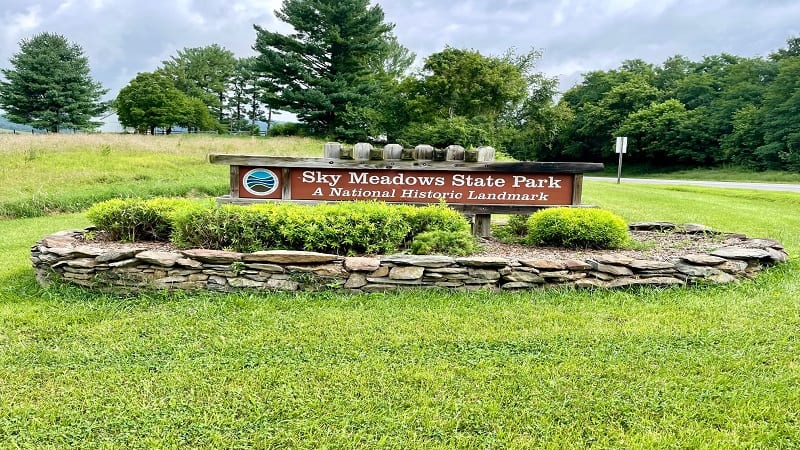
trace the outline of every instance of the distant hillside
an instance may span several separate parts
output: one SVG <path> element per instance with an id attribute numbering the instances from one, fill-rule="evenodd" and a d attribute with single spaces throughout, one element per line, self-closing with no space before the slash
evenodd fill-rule
<path id="1" fill-rule="evenodd" d="M 17 124 L 10 121 L 6 118 L 0 114 L 0 130 L 8 130 L 25 131 L 30 132 L 32 129 L 32 127 L 25 125 Z"/>

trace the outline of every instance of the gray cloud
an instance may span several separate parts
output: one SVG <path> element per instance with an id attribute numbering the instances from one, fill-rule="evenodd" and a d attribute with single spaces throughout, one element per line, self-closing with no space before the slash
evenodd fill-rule
<path id="1" fill-rule="evenodd" d="M 671 55 L 681 54 L 693 59 L 724 52 L 745 56 L 765 55 L 783 46 L 787 38 L 800 33 L 800 3 L 795 1 L 693 0 L 610 0 L 602 2 L 583 0 L 534 1 L 516 0 L 379 0 L 388 21 L 396 24 L 395 32 L 401 42 L 422 57 L 449 46 L 476 49 L 485 54 L 500 54 L 512 46 L 524 51 L 532 47 L 545 51 L 538 68 L 552 76 L 560 76 L 564 88 L 580 80 L 580 74 L 589 70 L 614 68 L 626 59 L 640 58 L 658 64 Z M 274 18 L 273 11 L 280 7 L 280 0 L 172 0 L 168 2 L 148 0 L 4 0 L 0 18 L 4 25 L 0 33 L 0 67 L 7 67 L 9 57 L 18 50 L 18 41 L 43 31 L 60 33 L 82 46 L 89 59 L 95 79 L 102 82 L 112 98 L 137 72 L 153 70 L 180 49 L 218 43 L 240 56 L 251 56 L 255 34 L 253 24 L 286 32 L 288 27 Z"/>

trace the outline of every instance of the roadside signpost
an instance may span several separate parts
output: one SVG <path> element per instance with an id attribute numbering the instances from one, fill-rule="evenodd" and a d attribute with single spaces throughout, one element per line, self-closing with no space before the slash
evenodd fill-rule
<path id="1" fill-rule="evenodd" d="M 627 137 L 616 137 L 616 152 L 619 156 L 618 169 L 617 184 L 620 184 L 621 178 L 621 170 L 622 164 L 623 154 L 626 153 L 627 147 Z"/>

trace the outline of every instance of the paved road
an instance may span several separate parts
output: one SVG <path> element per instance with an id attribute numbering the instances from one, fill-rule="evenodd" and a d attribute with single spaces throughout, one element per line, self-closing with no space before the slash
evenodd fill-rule
<path id="1" fill-rule="evenodd" d="M 660 179 L 631 178 L 622 178 L 621 183 L 657 184 L 666 185 L 691 185 L 709 187 L 745 189 L 758 190 L 777 191 L 800 193 L 800 184 L 761 183 L 733 182 L 707 181 L 680 180 Z M 584 180 L 614 182 L 618 180 L 614 177 L 590 177 L 586 176 Z"/>

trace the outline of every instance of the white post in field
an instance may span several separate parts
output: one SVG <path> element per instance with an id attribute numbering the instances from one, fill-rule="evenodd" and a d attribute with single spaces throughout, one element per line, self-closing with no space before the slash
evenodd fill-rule
<path id="1" fill-rule="evenodd" d="M 617 184 L 620 184 L 621 176 L 621 171 L 623 154 L 626 153 L 627 147 L 627 137 L 616 137 L 616 151 L 619 155 L 618 169 Z"/>

